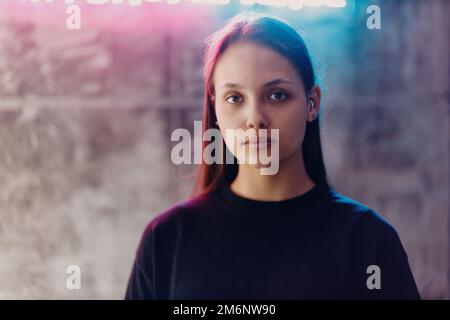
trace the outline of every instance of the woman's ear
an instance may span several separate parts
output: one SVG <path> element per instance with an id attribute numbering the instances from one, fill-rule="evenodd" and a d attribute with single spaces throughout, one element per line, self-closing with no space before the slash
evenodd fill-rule
<path id="1" fill-rule="evenodd" d="M 319 115 L 320 107 L 321 95 L 321 91 L 319 86 L 313 86 L 309 92 L 308 96 L 307 94 L 308 100 L 307 104 L 308 108 L 308 121 L 311 122 L 315 120 L 316 120 Z"/>

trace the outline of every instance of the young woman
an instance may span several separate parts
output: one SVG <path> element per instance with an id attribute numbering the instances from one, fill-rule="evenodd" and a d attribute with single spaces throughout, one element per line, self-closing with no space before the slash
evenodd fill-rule
<path id="1" fill-rule="evenodd" d="M 125 298 L 130 299 L 420 299 L 404 248 L 394 227 L 369 207 L 336 192 L 328 183 L 321 150 L 319 119 L 321 92 L 316 83 L 310 57 L 302 38 L 290 25 L 278 19 L 262 15 L 239 15 L 208 39 L 204 63 L 205 97 L 203 130 L 218 128 L 222 134 L 224 144 L 240 163 L 202 163 L 193 198 L 177 204 L 160 214 L 149 223 L 138 247 Z M 261 139 L 253 143 L 246 138 L 233 145 L 226 134 L 227 130 L 278 130 L 278 138 L 265 143 Z M 263 149 L 278 153 L 278 170 L 276 174 L 262 175 L 260 169 L 267 165 L 259 161 L 251 163 L 246 156 Z"/>

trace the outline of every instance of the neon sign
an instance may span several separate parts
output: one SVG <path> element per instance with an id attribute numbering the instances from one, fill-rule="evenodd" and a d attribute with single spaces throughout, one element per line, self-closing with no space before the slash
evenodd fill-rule
<path id="1" fill-rule="evenodd" d="M 322 6 L 334 8 L 341 8 L 346 6 L 346 0 L 238 0 L 243 5 L 250 5 L 257 4 L 280 7 L 288 7 L 295 10 L 299 10 L 305 7 L 318 7 Z M 173 5 L 187 2 L 199 4 L 210 4 L 225 5 L 229 4 L 231 0 L 84 0 L 84 2 L 94 5 L 115 4 L 121 4 L 126 3 L 131 6 L 138 6 L 144 3 L 153 3 L 166 2 Z M 55 0 L 28 0 L 33 3 L 51 3 Z M 77 0 L 64 0 L 64 3 L 70 5 L 75 4 Z"/>

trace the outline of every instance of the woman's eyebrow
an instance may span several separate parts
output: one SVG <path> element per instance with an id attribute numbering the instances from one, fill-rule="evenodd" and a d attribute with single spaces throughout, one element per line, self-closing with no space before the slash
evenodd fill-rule
<path id="1" fill-rule="evenodd" d="M 263 87 L 268 87 L 284 83 L 288 83 L 289 84 L 294 85 L 291 81 L 284 79 L 281 78 L 277 79 L 270 81 L 263 85 Z"/>
<path id="2" fill-rule="evenodd" d="M 275 79 L 268 82 L 263 85 L 263 89 L 265 87 L 269 87 L 280 84 L 285 83 L 289 83 L 287 84 L 295 85 L 290 81 L 285 79 L 279 78 L 277 79 Z M 242 85 L 234 83 L 226 83 L 221 87 L 224 88 L 243 88 Z"/>

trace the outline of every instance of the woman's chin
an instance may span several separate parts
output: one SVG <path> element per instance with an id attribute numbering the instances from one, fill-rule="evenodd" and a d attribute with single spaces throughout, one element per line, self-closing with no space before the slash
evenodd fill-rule
<path id="1" fill-rule="evenodd" d="M 271 163 L 266 164 L 261 162 L 255 162 L 257 163 L 247 161 L 243 163 L 240 164 L 242 164 L 249 167 L 256 169 L 267 168 L 271 167 Z"/>

